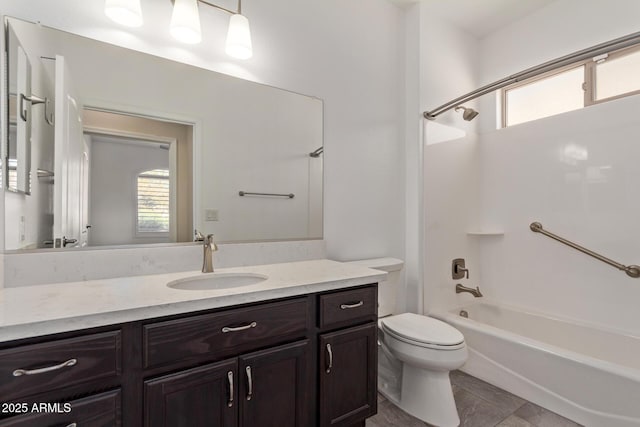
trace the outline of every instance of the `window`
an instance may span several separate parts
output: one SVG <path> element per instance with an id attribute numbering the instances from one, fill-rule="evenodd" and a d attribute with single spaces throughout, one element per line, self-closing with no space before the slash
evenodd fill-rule
<path id="1" fill-rule="evenodd" d="M 612 55 L 595 62 L 594 66 L 596 79 L 595 83 L 594 102 L 605 100 L 618 97 L 640 92 L 640 48 L 630 52 L 621 52 L 617 55 Z"/>
<path id="2" fill-rule="evenodd" d="M 582 86 L 584 79 L 584 66 L 580 66 L 536 81 L 506 90 L 505 97 L 507 107 L 505 125 L 509 126 L 578 109 L 584 107 L 584 93 Z"/>
<path id="3" fill-rule="evenodd" d="M 559 69 L 507 87 L 502 91 L 502 125 L 505 127 L 570 111 L 621 97 L 640 93 L 640 46 L 633 46 L 610 54 L 606 54 Z"/>
<path id="4" fill-rule="evenodd" d="M 169 171 L 164 169 L 156 169 L 140 173 L 137 177 L 137 232 L 141 234 L 148 233 L 169 233 L 170 196 Z"/>

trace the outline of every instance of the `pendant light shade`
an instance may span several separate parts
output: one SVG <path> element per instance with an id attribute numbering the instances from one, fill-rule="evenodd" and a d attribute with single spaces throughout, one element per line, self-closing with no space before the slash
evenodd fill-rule
<path id="1" fill-rule="evenodd" d="M 231 10 L 213 3 L 209 0 L 173 0 L 173 9 L 170 24 L 170 34 L 176 39 L 184 43 L 195 44 L 200 43 L 202 39 L 201 26 L 199 12 L 199 2 L 231 14 L 226 41 L 226 52 L 229 56 L 240 59 L 248 59 L 252 57 L 253 53 L 250 27 L 248 19 L 243 15 L 241 6 L 242 0 L 237 0 L 238 4 L 237 10 Z M 141 0 L 105 0 L 105 14 L 114 21 L 125 26 L 136 27 L 143 25 L 143 20 L 141 6 Z"/>
<path id="2" fill-rule="evenodd" d="M 140 0 L 105 0 L 105 15 L 117 23 L 130 27 L 138 27 L 142 26 L 143 22 Z"/>
<path id="3" fill-rule="evenodd" d="M 173 37 L 184 43 L 196 44 L 201 42 L 201 31 L 198 7 L 198 0 L 175 0 L 170 27 L 170 31 Z"/>
<path id="4" fill-rule="evenodd" d="M 230 19 L 228 32 L 226 42 L 226 53 L 231 56 L 240 59 L 248 59 L 252 57 L 252 46 L 250 29 L 248 19 L 244 16 L 240 14 L 233 14 Z"/>

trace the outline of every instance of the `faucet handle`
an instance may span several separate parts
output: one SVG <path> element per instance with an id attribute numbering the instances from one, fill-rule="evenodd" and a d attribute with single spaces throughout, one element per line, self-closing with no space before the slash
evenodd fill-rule
<path id="1" fill-rule="evenodd" d="M 464 278 L 469 279 L 469 270 L 465 268 L 465 260 L 462 258 L 457 258 L 452 261 L 452 278 L 456 280 Z"/>
<path id="2" fill-rule="evenodd" d="M 204 241 L 204 236 L 199 230 L 195 229 L 194 230 L 194 242 L 200 242 Z"/>

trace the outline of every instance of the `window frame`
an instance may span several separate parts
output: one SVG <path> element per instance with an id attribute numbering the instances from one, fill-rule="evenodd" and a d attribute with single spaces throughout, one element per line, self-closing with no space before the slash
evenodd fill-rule
<path id="1" fill-rule="evenodd" d="M 640 94 L 640 89 L 611 97 L 596 100 L 596 68 L 599 60 L 603 55 L 599 55 L 585 60 L 575 62 L 552 70 L 534 77 L 523 80 L 504 87 L 500 91 L 501 113 L 500 128 L 506 128 L 514 125 L 507 125 L 508 115 L 507 91 L 517 89 L 551 77 L 580 67 L 584 67 L 584 79 L 582 87 L 584 94 L 584 103 L 582 108 L 634 95 Z M 640 52 L 640 44 L 635 45 L 614 51 L 605 55 L 608 55 L 602 59 L 609 60 L 620 58 L 633 53 Z M 527 123 L 529 122 L 522 122 L 517 124 Z"/>
<path id="2" fill-rule="evenodd" d="M 152 238 L 169 237 L 171 232 L 171 173 L 170 168 L 166 169 L 168 173 L 166 177 L 169 185 L 169 190 L 168 194 L 169 198 L 169 229 L 166 231 L 141 231 L 139 227 L 139 180 L 142 174 L 148 173 L 159 168 L 147 169 L 141 170 L 135 174 L 134 178 L 135 182 L 135 190 L 136 188 L 134 199 L 135 206 L 134 215 L 134 233 L 137 238 Z M 157 178 L 166 178 L 163 176 L 157 176 Z M 147 178 L 152 177 L 154 176 L 147 176 Z"/>
<path id="3" fill-rule="evenodd" d="M 610 97 L 599 100 L 595 100 L 596 94 L 596 68 L 598 64 L 597 60 L 592 59 L 588 61 L 585 79 L 589 95 L 590 95 L 588 100 L 585 96 L 585 106 L 592 105 L 596 105 L 605 102 L 622 98 L 633 95 L 640 94 L 640 89 L 633 91 Z M 632 46 L 608 53 L 604 61 L 614 60 L 631 54 L 640 52 L 640 44 Z"/>

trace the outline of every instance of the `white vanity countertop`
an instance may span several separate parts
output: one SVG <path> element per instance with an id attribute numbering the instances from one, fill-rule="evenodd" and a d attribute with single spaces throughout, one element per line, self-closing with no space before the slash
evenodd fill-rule
<path id="1" fill-rule="evenodd" d="M 322 259 L 318 260 L 231 268 L 216 269 L 216 273 L 250 273 L 266 275 L 268 279 L 257 284 L 228 289 L 210 290 L 180 290 L 167 287 L 167 283 L 181 278 L 209 275 L 197 271 L 42 285 L 0 289 L 0 342 L 151 318 L 306 294 L 344 288 L 378 282 L 386 278 L 387 273 L 352 264 Z"/>

